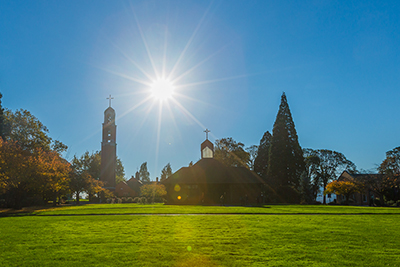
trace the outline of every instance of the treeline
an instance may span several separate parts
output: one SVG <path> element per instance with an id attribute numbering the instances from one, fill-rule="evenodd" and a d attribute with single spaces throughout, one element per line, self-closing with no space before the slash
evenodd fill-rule
<path id="1" fill-rule="evenodd" d="M 318 194 L 323 187 L 323 203 L 326 204 L 326 193 L 334 193 L 348 196 L 352 193 L 370 191 L 381 200 L 382 204 L 389 201 L 399 201 L 400 171 L 400 146 L 387 152 L 387 156 L 378 169 L 379 175 L 366 175 L 357 181 L 346 181 L 347 187 L 341 182 L 335 181 L 344 170 L 350 173 L 360 173 L 357 169 L 355 164 L 346 158 L 342 153 L 325 149 L 302 149 L 298 141 L 298 137 L 285 93 L 281 97 L 281 104 L 271 133 L 267 130 L 262 137 L 258 146 L 254 145 L 246 148 L 243 143 L 235 141 L 231 138 L 223 138 L 215 141 L 215 158 L 228 166 L 245 167 L 254 171 L 264 180 L 267 185 L 264 190 L 264 196 L 267 196 L 267 201 L 273 203 L 315 203 Z M 348 190 L 348 184 L 355 184 L 352 188 Z M 341 185 L 339 188 L 334 185 Z"/>
<path id="2" fill-rule="evenodd" d="M 54 204 L 59 202 L 67 195 L 76 195 L 78 202 L 80 193 L 85 192 L 92 196 L 102 194 L 108 195 L 110 193 L 102 188 L 103 184 L 99 181 L 100 171 L 100 152 L 91 153 L 87 152 L 78 159 L 75 155 L 71 163 L 61 156 L 67 149 L 66 145 L 49 137 L 47 128 L 34 116 L 27 110 L 18 110 L 14 112 L 3 108 L 1 102 L 2 96 L 0 92 L 0 206 L 19 208 L 32 205 L 41 205 L 52 200 Z M 122 163 L 117 164 L 117 174 L 124 175 Z"/>

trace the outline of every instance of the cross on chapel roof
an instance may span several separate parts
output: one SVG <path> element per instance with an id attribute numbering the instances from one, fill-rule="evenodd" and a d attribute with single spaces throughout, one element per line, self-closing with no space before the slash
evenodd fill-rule
<path id="1" fill-rule="evenodd" d="M 204 131 L 206 134 L 206 138 L 208 141 L 208 133 L 211 131 L 206 128 L 206 130 Z"/>

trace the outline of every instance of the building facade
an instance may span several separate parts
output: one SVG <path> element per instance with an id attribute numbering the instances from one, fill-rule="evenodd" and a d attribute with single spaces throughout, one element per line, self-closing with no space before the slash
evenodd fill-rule
<path id="1" fill-rule="evenodd" d="M 113 191 L 115 190 L 116 182 L 116 131 L 115 114 L 115 110 L 111 106 L 111 102 L 110 105 L 105 111 L 104 114 L 104 120 L 102 130 L 101 155 L 101 165 L 100 180 L 105 183 L 104 188 Z"/>

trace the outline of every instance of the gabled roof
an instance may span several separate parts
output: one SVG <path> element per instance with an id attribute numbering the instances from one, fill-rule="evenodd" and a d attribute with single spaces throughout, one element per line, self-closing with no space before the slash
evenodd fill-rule
<path id="1" fill-rule="evenodd" d="M 209 147 L 212 151 L 214 147 L 214 146 L 212 142 L 207 139 L 207 140 L 204 141 L 201 145 L 201 149 L 202 151 L 205 147 Z"/>
<path id="2" fill-rule="evenodd" d="M 264 181 L 255 173 L 244 167 L 227 167 L 217 160 L 213 158 L 203 158 L 191 167 L 183 167 L 169 177 L 161 183 L 168 184 L 177 184 L 175 183 L 184 184 L 233 184 L 264 183 Z"/>
<path id="3" fill-rule="evenodd" d="M 143 184 L 142 181 L 138 180 L 133 177 L 126 182 L 130 187 L 137 185 L 141 186 Z"/>
<path id="4" fill-rule="evenodd" d="M 350 180 L 354 179 L 358 180 L 367 177 L 374 177 L 378 178 L 382 176 L 382 174 L 369 174 L 355 173 L 351 173 L 345 170 L 345 171 L 341 172 L 343 173 L 338 177 L 338 180 Z"/>

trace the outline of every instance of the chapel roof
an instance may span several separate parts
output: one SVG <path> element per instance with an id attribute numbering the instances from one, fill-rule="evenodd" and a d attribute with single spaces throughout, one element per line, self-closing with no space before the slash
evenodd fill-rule
<path id="1" fill-rule="evenodd" d="M 244 167 L 230 167 L 226 166 L 217 160 L 213 158 L 203 158 L 191 167 L 183 167 L 169 177 L 161 183 L 168 184 L 173 184 L 177 183 L 182 184 L 233 184 L 264 183 L 262 179 L 255 173 Z"/>

